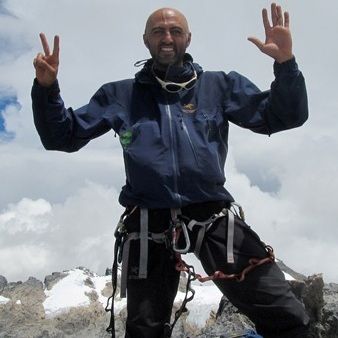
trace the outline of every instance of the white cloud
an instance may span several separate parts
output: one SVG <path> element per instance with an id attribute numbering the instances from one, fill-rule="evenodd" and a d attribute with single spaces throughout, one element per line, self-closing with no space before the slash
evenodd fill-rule
<path id="1" fill-rule="evenodd" d="M 26 147 L 23 143 L 22 145 L 15 143 L 0 145 L 0 177 L 5 178 L 1 182 L 0 205 L 0 211 L 5 208 L 10 203 L 18 203 L 24 196 L 34 200 L 42 198 L 52 203 L 64 202 L 66 198 L 85 185 L 87 180 L 93 181 L 106 186 L 113 186 L 116 190 L 120 190 L 124 180 L 123 167 L 122 152 L 113 148 L 93 149 L 89 147 L 78 153 L 70 154 L 55 152 L 47 152 L 43 150 L 41 146 L 36 148 Z M 117 143 L 116 138 L 113 142 Z"/>
<path id="2" fill-rule="evenodd" d="M 34 201 L 24 198 L 16 205 L 10 204 L 8 208 L 4 213 L 0 214 L 0 230 L 7 231 L 10 235 L 14 235 L 19 232 L 34 232 L 39 233 L 43 232 L 47 229 L 48 225 L 48 217 L 52 216 L 51 213 L 51 205 L 46 201 L 41 199 Z"/>
<path id="3" fill-rule="evenodd" d="M 41 276 L 45 272 L 45 268 L 50 260 L 50 253 L 47 248 L 45 248 L 39 245 L 23 244 L 19 244 L 13 243 L 10 245 L 1 245 L 0 252 L 0 274 L 5 276 L 9 281 L 15 281 L 20 279 L 26 279 L 30 276 Z"/>
<path id="4" fill-rule="evenodd" d="M 15 204 L 11 204 L 5 211 L 0 214 L 0 240 L 1 244 L 0 259 L 1 273 L 5 275 L 8 280 L 24 279 L 33 274 L 42 279 L 52 271 L 64 269 L 82 265 L 102 274 L 111 265 L 112 257 L 113 233 L 122 209 L 117 203 L 117 191 L 88 181 L 85 186 L 72 194 L 62 203 L 51 204 L 45 200 L 32 200 L 25 198 Z"/>

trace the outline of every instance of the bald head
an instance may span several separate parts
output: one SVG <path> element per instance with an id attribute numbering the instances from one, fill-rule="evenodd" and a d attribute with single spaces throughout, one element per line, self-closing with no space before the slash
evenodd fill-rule
<path id="1" fill-rule="evenodd" d="M 146 23 L 145 30 L 145 35 L 154 24 L 159 21 L 165 21 L 171 18 L 175 17 L 180 23 L 185 30 L 185 33 L 190 33 L 188 23 L 186 18 L 181 12 L 176 9 L 170 8 L 160 8 L 152 13 L 148 18 Z"/>
<path id="2" fill-rule="evenodd" d="M 144 43 L 148 49 L 154 61 L 154 64 L 157 68 L 165 70 L 170 65 L 182 65 L 186 48 L 189 46 L 191 38 L 191 34 L 189 30 L 188 23 L 184 15 L 176 9 L 168 8 L 161 8 L 152 13 L 147 20 L 143 37 Z"/>

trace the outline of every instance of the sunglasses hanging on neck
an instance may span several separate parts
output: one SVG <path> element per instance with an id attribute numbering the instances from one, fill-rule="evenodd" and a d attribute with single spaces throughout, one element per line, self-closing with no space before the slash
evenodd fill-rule
<path id="1" fill-rule="evenodd" d="M 152 68 L 152 72 L 155 78 L 164 90 L 171 93 L 177 93 L 183 90 L 189 90 L 196 86 L 197 80 L 197 73 L 195 69 L 194 70 L 193 76 L 190 80 L 181 83 L 169 81 L 165 81 L 158 77 L 155 72 Z"/>

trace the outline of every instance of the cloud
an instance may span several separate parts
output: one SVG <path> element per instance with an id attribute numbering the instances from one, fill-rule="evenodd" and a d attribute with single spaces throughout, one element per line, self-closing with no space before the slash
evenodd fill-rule
<path id="1" fill-rule="evenodd" d="M 35 277 L 40 274 L 43 269 L 48 263 L 50 258 L 48 250 L 44 248 L 37 245 L 19 244 L 14 244 L 10 246 L 1 246 L 0 251 L 0 274 L 6 276 L 7 279 L 9 276 L 9 281 L 13 281 L 22 280 L 22 276 L 26 280 L 30 275 Z"/>
<path id="2" fill-rule="evenodd" d="M 62 203 L 77 190 L 86 185 L 86 181 L 92 181 L 105 186 L 110 186 L 119 191 L 124 183 L 124 175 L 122 154 L 121 150 L 116 151 L 113 147 L 98 149 L 88 147 L 82 151 L 74 154 L 69 154 L 58 152 L 48 152 L 42 149 L 42 146 L 36 148 L 28 147 L 11 142 L 7 144 L 0 145 L 0 177 L 5 178 L 1 182 L 1 191 L 6 193 L 0 193 L 0 211 L 6 208 L 9 203 L 16 204 L 24 197 L 34 200 L 42 198 L 52 203 Z"/>
<path id="3" fill-rule="evenodd" d="M 0 215 L 0 229 L 10 235 L 14 235 L 19 232 L 28 232 L 41 233 L 45 231 L 48 227 L 48 217 L 51 216 L 51 205 L 46 201 L 41 199 L 34 201 L 24 198 L 16 205 L 10 204 L 6 211 Z"/>
<path id="4" fill-rule="evenodd" d="M 1 91 L 0 90 L 0 142 L 7 142 L 11 140 L 15 137 L 15 133 L 11 131 L 10 132 L 11 127 L 8 121 L 7 117 L 11 115 L 14 110 L 14 112 L 19 111 L 21 107 L 17 100 L 16 96 L 10 96 L 2 95 Z"/>
<path id="5" fill-rule="evenodd" d="M 121 207 L 117 204 L 117 191 L 88 181 L 85 186 L 72 194 L 62 203 L 53 204 L 43 199 L 33 200 L 25 198 L 16 204 L 12 204 L 0 214 L 0 261 L 1 271 L 10 281 L 24 279 L 33 274 L 41 279 L 52 271 L 75 267 L 81 265 L 85 266 L 99 273 L 103 274 L 106 268 L 110 266 L 112 260 L 113 230 L 122 211 Z"/>

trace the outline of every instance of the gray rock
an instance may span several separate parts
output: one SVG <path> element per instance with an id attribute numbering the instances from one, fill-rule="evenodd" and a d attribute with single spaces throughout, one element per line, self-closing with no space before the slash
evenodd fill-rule
<path id="1" fill-rule="evenodd" d="M 8 291 L 6 292 L 10 292 L 10 291 L 15 289 L 18 286 L 22 284 L 22 281 L 17 281 L 19 282 L 11 282 L 7 283 L 7 284 L 4 288 L 3 292 Z"/>
<path id="2" fill-rule="evenodd" d="M 33 277 L 29 277 L 27 281 L 22 284 L 26 285 L 32 287 L 32 288 L 43 289 L 43 283 L 39 280 Z"/>
<path id="3" fill-rule="evenodd" d="M 0 295 L 4 289 L 7 285 L 8 284 L 7 280 L 4 276 L 0 275 Z"/>
<path id="4" fill-rule="evenodd" d="M 240 313 L 236 307 L 231 304 L 227 298 L 223 296 L 220 302 L 220 305 L 216 315 L 211 317 L 206 326 L 201 332 L 201 333 L 195 336 L 198 338 L 218 337 L 222 335 L 231 337 L 235 334 L 238 334 L 254 328 L 253 324 L 247 317 Z"/>
<path id="5" fill-rule="evenodd" d="M 317 321 L 321 320 L 322 313 L 322 309 L 324 305 L 324 296 L 323 291 L 324 283 L 322 275 L 314 275 L 309 277 L 305 282 L 306 286 L 303 297 L 303 301 L 309 315 L 312 320 Z"/>
<path id="6" fill-rule="evenodd" d="M 51 290 L 51 289 L 56 283 L 62 279 L 67 276 L 67 273 L 61 272 L 54 272 L 50 275 L 47 275 L 44 280 L 44 283 L 47 290 Z"/>
<path id="7" fill-rule="evenodd" d="M 91 288 L 95 288 L 94 284 L 91 278 L 89 277 L 87 277 L 84 283 L 85 285 Z"/>
<path id="8" fill-rule="evenodd" d="M 322 321 L 326 334 L 325 338 L 336 338 L 338 335 L 338 284 L 331 283 L 326 285 L 325 285 L 323 289 L 325 302 L 322 313 Z"/>

